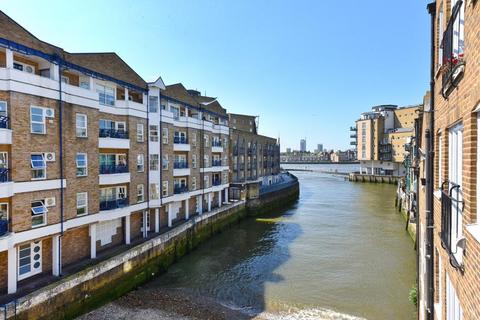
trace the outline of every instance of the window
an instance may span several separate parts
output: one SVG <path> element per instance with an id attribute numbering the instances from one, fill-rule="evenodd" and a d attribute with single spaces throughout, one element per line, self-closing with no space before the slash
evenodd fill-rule
<path id="1" fill-rule="evenodd" d="M 3 101 L 0 101 L 0 117 L 6 117 L 8 113 L 7 112 L 7 102 Z"/>
<path id="2" fill-rule="evenodd" d="M 79 79 L 79 87 L 85 89 L 90 89 L 90 78 L 85 76 L 80 76 Z"/>
<path id="3" fill-rule="evenodd" d="M 209 146 L 209 137 L 210 136 L 206 135 L 204 137 L 204 146 L 207 147 Z"/>
<path id="4" fill-rule="evenodd" d="M 35 67 L 31 65 L 17 61 L 14 61 L 13 64 L 13 68 L 17 70 L 22 71 L 33 74 L 35 73 Z"/>
<path id="5" fill-rule="evenodd" d="M 158 97 L 156 96 L 149 96 L 149 112 L 156 113 L 158 112 Z"/>
<path id="6" fill-rule="evenodd" d="M 209 188 L 209 177 L 210 176 L 206 175 L 204 177 L 204 188 Z"/>
<path id="7" fill-rule="evenodd" d="M 168 170 L 169 162 L 168 155 L 163 155 L 162 158 L 162 169 L 164 170 Z"/>
<path id="8" fill-rule="evenodd" d="M 463 57 L 464 51 L 464 26 L 465 20 L 464 22 L 465 16 L 464 18 L 465 12 L 465 0 L 462 0 L 461 6 L 457 15 L 456 15 L 453 27 L 453 57 L 448 57 L 449 59 L 454 57 L 459 58 Z M 451 4 L 452 12 L 455 7 L 460 0 L 452 0 Z"/>
<path id="9" fill-rule="evenodd" d="M 149 132 L 150 140 L 150 141 L 154 142 L 158 142 L 158 125 L 151 125 L 149 126 L 150 134 Z"/>
<path id="10" fill-rule="evenodd" d="M 438 179 L 438 188 L 440 189 L 442 185 L 443 182 L 442 177 L 442 148 L 443 150 L 442 146 L 443 140 L 441 135 L 439 135 L 438 138 Z"/>
<path id="11" fill-rule="evenodd" d="M 76 117 L 76 136 L 79 137 L 87 137 L 87 116 L 84 114 L 78 114 L 77 112 Z"/>
<path id="12" fill-rule="evenodd" d="M 204 155 L 204 163 L 203 167 L 205 168 L 209 167 L 209 157 L 208 155 Z"/>
<path id="13" fill-rule="evenodd" d="M 168 132 L 168 128 L 163 128 L 162 131 L 162 140 L 163 144 L 168 144 L 168 136 L 169 136 Z"/>
<path id="14" fill-rule="evenodd" d="M 46 179 L 46 163 L 45 158 L 43 153 L 39 153 L 37 154 L 31 154 L 31 161 L 32 175 L 32 179 Z"/>
<path id="15" fill-rule="evenodd" d="M 39 201 L 34 201 L 31 203 L 32 223 L 32 228 L 38 227 L 41 226 L 46 225 L 47 221 L 47 216 L 48 210 L 44 204 L 44 200 L 37 200 Z"/>
<path id="16" fill-rule="evenodd" d="M 191 142 L 193 146 L 194 146 L 198 145 L 196 144 L 197 140 L 197 135 L 194 131 L 194 133 L 191 133 Z"/>
<path id="17" fill-rule="evenodd" d="M 443 50 L 442 45 L 441 45 L 443 41 L 444 23 L 444 19 L 443 4 L 440 4 L 440 10 L 438 16 L 438 29 L 439 31 L 437 37 L 438 37 L 437 41 L 438 49 L 437 66 L 440 67 L 443 63 Z"/>
<path id="18" fill-rule="evenodd" d="M 33 106 L 31 106 L 30 111 L 31 129 L 31 133 L 40 134 L 45 134 L 46 132 L 46 121 L 44 112 L 44 108 Z"/>
<path id="19" fill-rule="evenodd" d="M 88 214 L 88 196 L 87 192 L 83 192 L 81 193 L 77 193 L 76 197 L 77 205 L 77 216 L 80 216 Z"/>
<path id="20" fill-rule="evenodd" d="M 37 241 L 31 243 L 20 245 L 18 248 L 18 280 L 22 280 L 26 278 L 42 272 L 42 250 L 41 241 Z"/>
<path id="21" fill-rule="evenodd" d="M 77 153 L 76 158 L 76 176 L 79 177 L 87 176 L 87 154 L 85 153 Z"/>
<path id="22" fill-rule="evenodd" d="M 142 154 L 138 154 L 137 157 L 137 172 L 144 172 L 144 155 Z"/>
<path id="23" fill-rule="evenodd" d="M 463 311 L 459 301 L 458 296 L 447 272 L 446 275 L 446 320 L 463 320 Z"/>
<path id="24" fill-rule="evenodd" d="M 159 155 L 157 154 L 152 154 L 150 155 L 150 159 L 149 166 L 151 171 L 158 171 L 159 169 Z"/>
<path id="25" fill-rule="evenodd" d="M 194 168 L 194 170 L 197 166 L 197 158 L 196 154 L 193 154 L 192 157 L 192 168 Z"/>
<path id="26" fill-rule="evenodd" d="M 3 220 L 9 221 L 8 220 L 9 218 L 8 203 L 0 203 L 0 221 Z"/>
<path id="27" fill-rule="evenodd" d="M 137 123 L 137 142 L 144 142 L 144 125 L 141 123 Z"/>
<path id="28" fill-rule="evenodd" d="M 151 183 L 150 186 L 150 199 L 153 200 L 159 199 L 159 184 L 157 183 Z"/>
<path id="29" fill-rule="evenodd" d="M 96 86 L 96 90 L 99 96 L 99 102 L 101 105 L 108 106 L 114 106 L 115 104 L 115 89 L 114 89 L 110 87 L 98 84 Z"/>
<path id="30" fill-rule="evenodd" d="M 463 162 L 463 128 L 462 124 L 459 124 L 449 130 L 449 151 L 448 155 L 449 171 L 448 169 L 449 190 L 454 190 L 451 194 L 452 199 L 451 204 L 451 226 L 450 235 L 451 245 L 448 251 L 452 252 L 456 260 L 460 264 L 462 264 L 463 256 L 463 249 L 457 246 L 457 241 L 463 237 L 463 216 L 462 209 L 463 205 L 462 188 L 463 190 L 462 181 L 462 174 L 463 170 L 462 166 Z M 455 187 L 457 185 L 460 187 Z"/>
<path id="31" fill-rule="evenodd" d="M 168 196 L 168 181 L 163 181 L 162 184 L 162 197 Z"/>
<path id="32" fill-rule="evenodd" d="M 144 200 L 144 186 L 143 184 L 139 184 L 138 186 L 137 184 L 137 203 L 145 201 Z"/>
<path id="33" fill-rule="evenodd" d="M 197 185 L 196 178 L 195 176 L 193 177 L 192 178 L 192 190 L 196 190 L 197 189 Z"/>

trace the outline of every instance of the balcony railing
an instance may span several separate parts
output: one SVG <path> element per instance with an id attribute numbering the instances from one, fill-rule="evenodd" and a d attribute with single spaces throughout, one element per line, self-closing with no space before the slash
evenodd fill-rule
<path id="1" fill-rule="evenodd" d="M 174 194 L 180 194 L 188 192 L 188 187 L 186 186 L 180 186 L 176 185 L 175 187 L 174 185 Z"/>
<path id="2" fill-rule="evenodd" d="M 441 230 L 440 235 L 443 248 L 449 253 L 451 265 L 457 268 L 461 268 L 461 264 L 457 259 L 456 255 L 458 252 L 457 242 L 459 239 L 462 231 L 463 200 L 461 200 L 461 193 L 460 186 L 447 181 L 442 185 L 441 204 L 442 202 Z"/>
<path id="3" fill-rule="evenodd" d="M 221 180 L 219 179 L 215 179 L 213 180 L 212 181 L 212 186 L 216 186 L 221 185 Z"/>
<path id="4" fill-rule="evenodd" d="M 185 161 L 175 161 L 174 164 L 174 169 L 187 169 L 188 167 L 188 163 Z"/>
<path id="5" fill-rule="evenodd" d="M 387 153 L 388 154 L 380 154 L 379 156 L 379 160 L 382 161 L 392 161 L 392 155 Z"/>
<path id="6" fill-rule="evenodd" d="M 100 165 L 99 170 L 100 168 L 100 174 L 110 174 L 127 173 L 128 171 L 128 166 L 126 165 Z"/>
<path id="7" fill-rule="evenodd" d="M 456 85 L 459 80 L 458 75 L 461 73 L 456 71 L 463 65 L 463 40 L 460 38 L 459 33 L 461 21 L 460 20 L 460 11 L 464 1 L 461 0 L 457 2 L 452 10 L 452 14 L 446 29 L 443 35 L 443 38 L 441 46 L 443 51 L 442 72 L 443 73 L 442 80 L 442 93 L 445 98 L 448 94 L 450 88 Z M 454 50 L 456 46 L 457 50 Z"/>
<path id="8" fill-rule="evenodd" d="M 212 143 L 212 147 L 222 147 L 222 145 L 221 141 L 219 141 L 213 140 Z"/>
<path id="9" fill-rule="evenodd" d="M 222 161 L 220 160 L 212 160 L 212 166 L 215 167 L 222 166 Z"/>
<path id="10" fill-rule="evenodd" d="M 6 168 L 0 168 L 0 183 L 3 183 L 11 181 L 10 178 L 10 170 Z"/>
<path id="11" fill-rule="evenodd" d="M 128 198 L 118 198 L 120 199 L 106 200 L 100 201 L 100 210 L 110 210 L 114 209 L 121 208 L 128 206 Z"/>
<path id="12" fill-rule="evenodd" d="M 354 134 L 350 134 L 350 138 L 355 138 L 356 139 L 357 138 L 357 134 L 356 133 Z"/>
<path id="13" fill-rule="evenodd" d="M 355 127 L 350 127 L 350 131 L 357 131 L 357 128 Z"/>
<path id="14" fill-rule="evenodd" d="M 10 126 L 9 125 L 10 120 L 9 117 L 5 116 L 0 116 L 0 128 L 7 129 L 9 129 Z"/>
<path id="15" fill-rule="evenodd" d="M 174 143 L 177 144 L 188 144 L 188 139 L 185 137 L 181 137 L 178 136 L 174 137 Z"/>
<path id="16" fill-rule="evenodd" d="M 385 154 L 390 153 L 391 153 L 392 149 L 392 145 L 390 144 L 381 144 L 379 149 L 379 153 Z"/>
<path id="17" fill-rule="evenodd" d="M 356 141 L 355 141 L 350 141 L 350 145 L 355 145 L 356 147 L 357 143 Z"/>
<path id="18" fill-rule="evenodd" d="M 105 129 L 101 128 L 99 131 L 99 137 L 104 138 L 109 138 L 124 139 L 128 139 L 128 132 L 124 130 L 110 129 Z"/>
<path id="19" fill-rule="evenodd" d="M 9 230 L 9 221 L 6 219 L 0 219 L 0 236 L 2 236 L 8 232 Z"/>

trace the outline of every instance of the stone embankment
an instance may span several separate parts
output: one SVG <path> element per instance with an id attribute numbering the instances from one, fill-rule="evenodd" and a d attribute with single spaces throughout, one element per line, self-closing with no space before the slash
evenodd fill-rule
<path id="1" fill-rule="evenodd" d="M 258 214 L 271 210 L 289 205 L 299 197 L 299 186 L 297 178 L 291 175 L 291 180 L 281 185 L 276 185 L 262 191 L 256 199 L 238 201 L 209 212 L 193 217 L 189 220 L 156 237 L 128 249 L 117 255 L 64 278 L 5 305 L 0 308 L 0 319 L 40 319 L 44 318 L 55 319 L 67 319 L 76 317 L 124 295 L 144 283 L 165 272 L 169 266 L 200 244 L 217 233 L 233 225 L 248 215 Z"/>

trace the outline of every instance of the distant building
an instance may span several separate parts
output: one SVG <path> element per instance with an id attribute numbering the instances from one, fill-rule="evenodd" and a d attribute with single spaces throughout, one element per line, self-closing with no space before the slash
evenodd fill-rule
<path id="1" fill-rule="evenodd" d="M 414 121 L 419 116 L 417 112 L 422 105 L 411 106 L 398 108 L 396 105 L 382 105 L 373 107 L 371 111 L 362 113 L 360 119 L 356 121 L 356 127 L 350 129 L 356 132 L 350 136 L 355 139 L 355 143 L 357 148 L 357 158 L 360 162 L 360 169 L 361 173 L 378 175 L 405 175 L 405 169 L 403 164 L 405 153 L 405 144 L 409 142 L 414 134 Z"/>
<path id="2" fill-rule="evenodd" d="M 300 142 L 300 152 L 306 152 L 306 139 L 301 139 Z"/>
<path id="3" fill-rule="evenodd" d="M 286 153 L 289 154 L 290 154 L 292 150 L 290 149 L 292 148 L 286 148 Z"/>
<path id="4" fill-rule="evenodd" d="M 317 153 L 319 153 L 323 152 L 323 144 L 318 144 L 317 147 Z"/>

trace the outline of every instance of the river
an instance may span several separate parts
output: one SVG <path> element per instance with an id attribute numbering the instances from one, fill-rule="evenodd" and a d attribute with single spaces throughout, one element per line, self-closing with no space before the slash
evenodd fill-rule
<path id="1" fill-rule="evenodd" d="M 170 268 L 168 272 L 145 286 L 140 291 L 155 288 L 183 290 L 212 300 L 256 319 L 415 319 L 415 308 L 408 299 L 409 291 L 415 281 L 415 256 L 414 245 L 405 230 L 405 222 L 394 207 L 395 186 L 384 184 L 353 183 L 346 181 L 345 177 L 316 172 L 293 172 L 299 179 L 301 188 L 300 199 L 295 205 L 267 216 L 246 219 L 233 228 L 209 240 Z M 283 165 L 288 168 L 297 167 L 319 170 L 344 172 L 357 169 L 357 165 L 313 165 L 307 166 Z"/>

